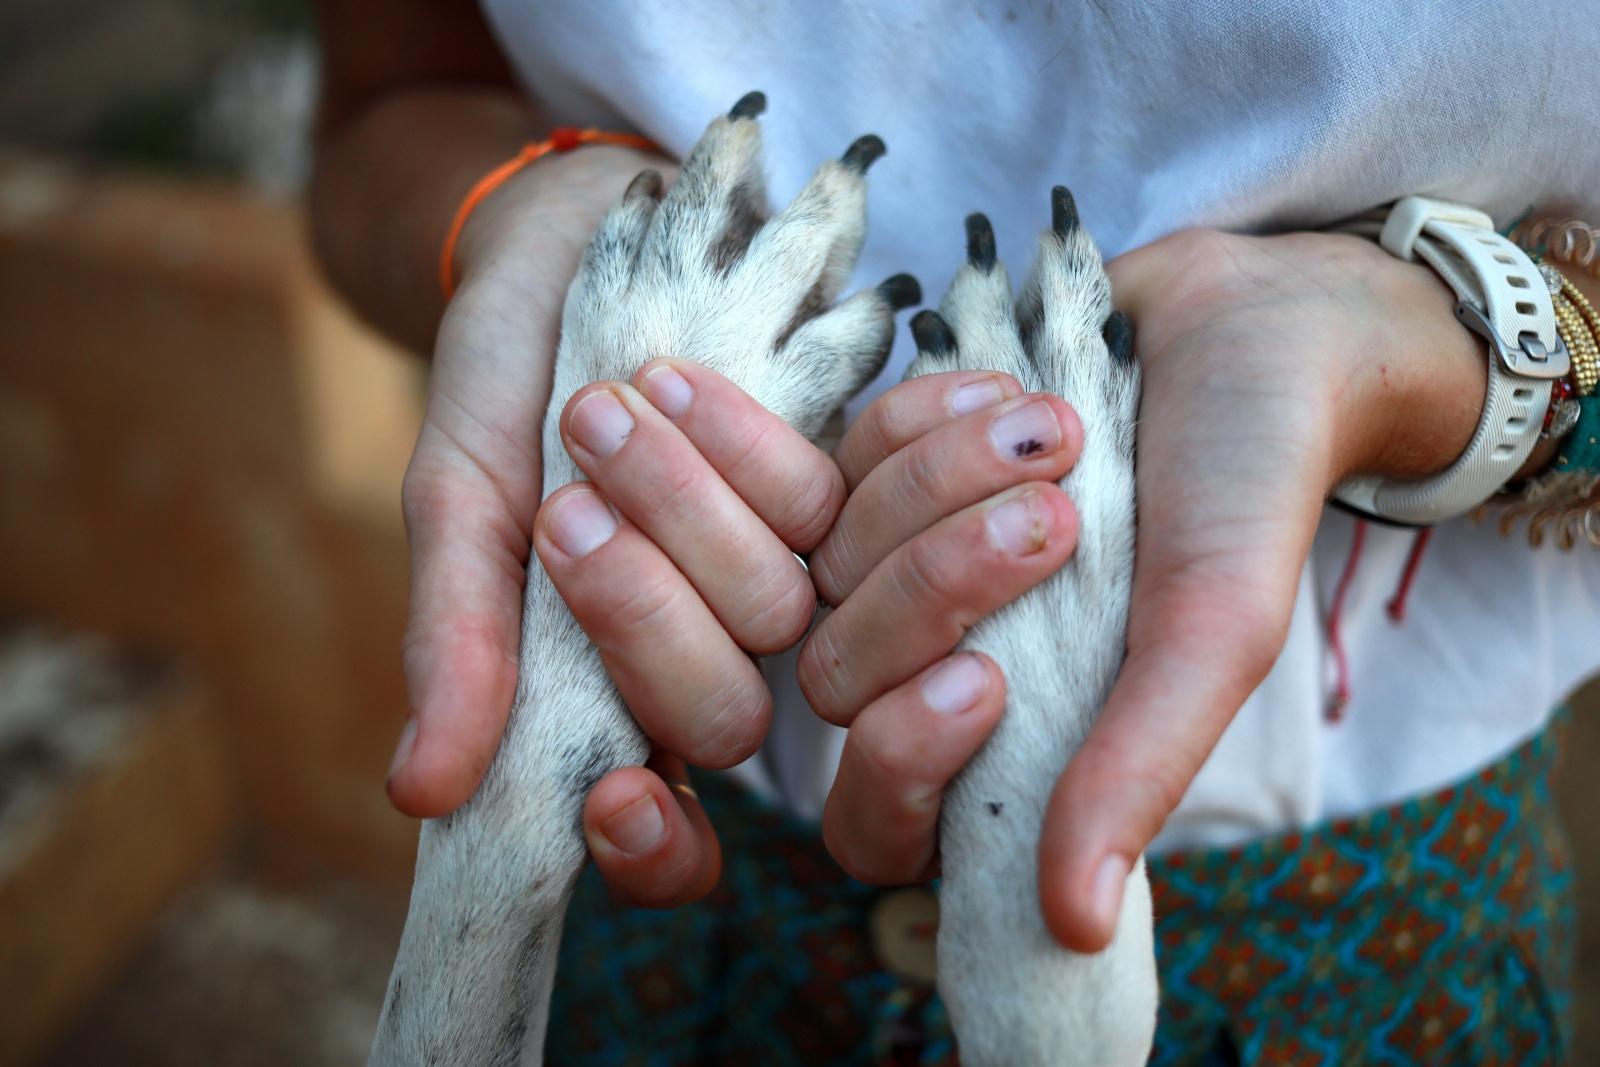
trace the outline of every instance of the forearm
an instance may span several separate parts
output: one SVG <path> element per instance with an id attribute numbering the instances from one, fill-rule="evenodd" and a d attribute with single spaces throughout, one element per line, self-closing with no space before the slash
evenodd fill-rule
<path id="1" fill-rule="evenodd" d="M 437 280 L 438 254 L 456 207 L 475 181 L 526 143 L 538 128 L 532 111 L 514 90 L 489 87 L 419 88 L 387 94 L 323 137 L 310 199 L 314 241 L 326 271 L 358 311 L 387 333 L 416 350 L 429 351 L 444 304 Z"/>

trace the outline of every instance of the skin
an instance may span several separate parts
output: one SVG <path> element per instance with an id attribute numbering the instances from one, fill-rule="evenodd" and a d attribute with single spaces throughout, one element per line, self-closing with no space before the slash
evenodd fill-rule
<path id="1" fill-rule="evenodd" d="M 1070 557 L 1077 526 L 1070 500 L 1052 483 L 1070 468 L 1082 437 L 1075 413 L 1059 398 L 1025 397 L 1009 377 L 962 371 L 903 383 L 870 405 L 829 458 L 710 371 L 668 359 L 581 392 L 563 414 L 563 440 L 593 486 L 559 488 L 542 505 L 537 426 L 548 395 L 561 299 L 594 224 L 641 168 L 672 174 L 671 160 L 602 145 L 544 160 L 504 185 L 477 208 L 458 245 L 459 289 L 446 308 L 433 273 L 453 209 L 476 179 L 553 124 L 516 90 L 472 0 L 322 0 L 328 67 L 312 209 L 317 245 L 330 275 L 369 320 L 433 358 L 427 413 L 401 495 L 412 548 L 412 599 L 404 657 L 411 709 L 387 788 L 397 809 L 420 818 L 446 814 L 470 797 L 501 735 L 514 686 L 522 573 L 535 550 L 658 747 L 648 766 L 608 774 L 587 797 L 583 823 L 592 856 L 619 900 L 649 906 L 675 906 L 707 893 L 721 870 L 715 833 L 686 783 L 684 760 L 723 767 L 756 745 L 772 699 L 748 658 L 798 642 L 810 617 L 810 592 L 790 550 L 809 554 L 817 593 L 836 609 L 803 646 L 799 681 L 819 714 L 850 729 L 823 826 L 828 846 L 847 871 L 878 884 L 918 881 L 935 871 L 939 794 L 993 728 L 1004 706 L 1004 677 L 983 657 L 949 655 L 966 626 L 1044 579 Z M 1109 265 L 1118 305 L 1134 318 L 1144 378 L 1138 477 L 1140 528 L 1127 664 L 1100 721 L 1056 786 L 1041 847 L 1040 887 L 1049 926 L 1066 946 L 1092 952 L 1110 938 L 1109 903 L 1094 892 L 1153 838 L 1227 724 L 1281 649 L 1295 584 L 1329 488 L 1354 471 L 1416 476 L 1448 466 L 1472 435 L 1485 389 L 1482 346 L 1452 319 L 1448 293 L 1427 268 L 1398 262 L 1359 239 L 1310 234 L 1256 239 L 1189 231 L 1127 254 Z M 1020 461 L 997 452 L 986 436 L 995 418 L 1026 403 L 1046 404 L 1061 432 L 1053 445 Z M 1022 554 L 998 550 L 984 536 L 983 514 L 1020 493 L 1032 494 L 1043 535 Z M 564 551 L 557 524 L 574 494 L 596 495 L 615 519 L 615 532 L 585 552 Z M 614 452 L 586 445 L 584 403 L 598 391 L 618 398 L 635 429 Z M 696 539 L 696 509 L 710 509 L 737 537 Z M 659 392 L 663 365 L 690 386 L 687 406 Z"/>

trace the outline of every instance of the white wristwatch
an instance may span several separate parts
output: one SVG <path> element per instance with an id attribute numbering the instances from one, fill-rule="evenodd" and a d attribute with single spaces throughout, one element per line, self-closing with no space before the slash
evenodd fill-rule
<path id="1" fill-rule="evenodd" d="M 1394 204 L 1377 235 L 1381 246 L 1400 259 L 1426 261 L 1456 293 L 1456 319 L 1489 342 L 1488 385 L 1482 418 L 1465 452 L 1445 471 L 1421 480 L 1356 477 L 1339 484 L 1333 496 L 1341 503 L 1384 520 L 1415 525 L 1436 523 L 1466 513 L 1488 499 L 1515 475 L 1537 443 L 1554 381 L 1570 372 L 1570 358 L 1558 335 L 1552 300 L 1536 266 L 1522 250 L 1495 231 L 1491 217 L 1472 207 L 1421 197 L 1409 197 Z"/>

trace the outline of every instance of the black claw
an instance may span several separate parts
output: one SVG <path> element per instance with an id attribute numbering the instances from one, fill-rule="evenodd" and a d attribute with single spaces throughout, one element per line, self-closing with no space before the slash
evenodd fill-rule
<path id="1" fill-rule="evenodd" d="M 881 138 L 872 133 L 861 137 L 852 143 L 841 158 L 843 164 L 863 175 L 881 157 L 886 154 L 887 149 Z"/>
<path id="2" fill-rule="evenodd" d="M 743 96 L 729 111 L 728 116 L 730 120 L 745 119 L 753 119 L 764 113 L 768 104 L 764 93 L 757 91 L 751 91 Z"/>
<path id="3" fill-rule="evenodd" d="M 1067 237 L 1079 227 L 1079 216 L 1073 196 L 1067 187 L 1059 185 L 1053 188 L 1051 193 L 1052 229 L 1058 237 Z"/>
<path id="4" fill-rule="evenodd" d="M 631 181 L 624 194 L 624 200 L 630 200 L 636 197 L 648 197 L 652 199 L 659 199 L 663 186 L 663 177 L 659 171 L 652 169 L 647 169 L 642 171 Z"/>
<path id="5" fill-rule="evenodd" d="M 1124 363 L 1133 359 L 1134 342 L 1134 330 L 1130 318 L 1123 312 L 1119 310 L 1111 313 L 1102 329 L 1102 334 L 1112 361 Z"/>
<path id="6" fill-rule="evenodd" d="M 948 354 L 956 350 L 956 340 L 947 323 L 936 311 L 924 310 L 913 317 L 910 324 L 914 340 L 920 352 L 937 356 Z"/>
<path id="7" fill-rule="evenodd" d="M 894 311 L 899 311 L 922 302 L 921 288 L 916 278 L 906 272 L 889 277 L 876 288 L 878 292 Z"/>
<path id="8" fill-rule="evenodd" d="M 993 268 L 996 262 L 995 234 L 989 219 L 981 213 L 975 213 L 968 216 L 965 221 L 967 240 L 967 255 L 969 264 L 980 270 L 987 272 Z"/>

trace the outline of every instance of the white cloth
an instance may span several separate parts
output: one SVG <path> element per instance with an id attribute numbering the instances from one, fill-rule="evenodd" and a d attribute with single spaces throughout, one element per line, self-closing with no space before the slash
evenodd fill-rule
<path id="1" fill-rule="evenodd" d="M 785 3 L 613 0 L 483 0 L 514 68 L 555 121 L 638 129 L 679 155 L 691 146 L 709 119 L 753 87 L 768 92 L 767 151 L 774 199 L 790 198 L 816 164 L 868 130 L 883 135 L 891 152 L 871 174 L 871 228 L 857 280 L 866 285 L 903 269 L 915 273 L 935 301 L 963 257 L 962 217 L 981 209 L 994 220 L 1001 255 L 1019 276 L 1048 217 L 1047 188 L 1060 181 L 1074 189 L 1085 223 L 1109 256 L 1193 224 L 1254 231 L 1315 227 L 1406 194 L 1421 193 L 1472 203 L 1507 221 L 1529 205 L 1593 213 L 1600 174 L 1600 82 L 1587 64 L 1600 50 L 1600 17 L 1561 0 L 1423 0 L 1378 4 L 1368 0 L 1091 0 L 929 0 L 906 4 L 827 0 Z M 1453 781 L 1533 735 L 1572 686 L 1600 663 L 1600 553 L 1538 551 L 1461 522 L 1440 529 L 1423 561 L 1403 626 L 1383 613 L 1412 541 L 1408 532 L 1373 528 L 1344 611 L 1355 698 L 1336 726 L 1323 717 L 1333 679 L 1323 621 L 1351 536 L 1352 520 L 1329 512 L 1303 577 L 1286 648 L 1269 677 L 1247 703 L 1158 840 L 1158 848 L 1227 844 L 1390 803 Z M 809 715 L 785 662 L 771 670 L 780 706 L 766 751 L 743 772 L 805 813 L 818 813 L 835 769 L 841 734 Z M 901 336 L 889 368 L 868 396 L 896 382 L 914 348 Z"/>

